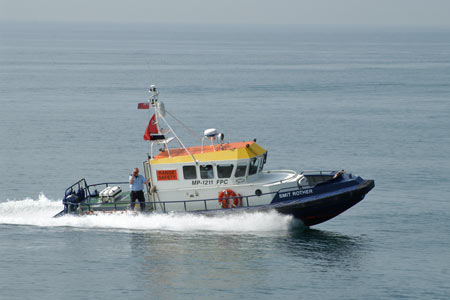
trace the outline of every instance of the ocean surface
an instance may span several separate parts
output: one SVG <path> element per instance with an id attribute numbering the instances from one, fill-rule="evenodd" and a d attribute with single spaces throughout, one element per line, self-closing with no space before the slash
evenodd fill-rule
<path id="1" fill-rule="evenodd" d="M 450 28 L 363 28 L 329 27 L 78 24 L 19 24 L 1 23 L 0 32 L 0 299 L 378 299 L 450 299 Z M 224 133 L 227 141 L 255 139 L 269 151 L 266 169 L 333 170 L 343 169 L 376 182 L 376 186 L 362 202 L 336 218 L 308 229 L 291 218 L 274 213 L 261 213 L 222 217 L 161 215 L 155 216 L 118 215 L 52 218 L 62 207 L 61 201 L 65 188 L 84 176 L 88 182 L 126 181 L 132 168 L 141 166 L 149 149 L 142 137 L 148 121 L 148 112 L 136 109 L 137 103 L 147 101 L 149 84 L 156 84 L 167 110 L 200 136 L 205 128 L 216 128 Z M 172 126 L 187 145 L 196 145 L 199 141 L 173 119 Z"/>

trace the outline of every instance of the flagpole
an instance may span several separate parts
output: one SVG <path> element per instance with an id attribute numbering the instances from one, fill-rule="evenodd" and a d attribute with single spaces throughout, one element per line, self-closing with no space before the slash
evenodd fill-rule
<path id="1" fill-rule="evenodd" d="M 149 140 L 148 146 L 149 150 L 148 151 L 150 152 L 147 152 L 151 154 L 150 155 L 151 159 L 153 156 L 153 145 Z M 150 99 L 149 97 L 148 102 L 149 110 L 148 108 L 149 114 L 149 118 L 151 121 L 151 97 Z M 150 93 L 150 90 L 149 91 Z"/>

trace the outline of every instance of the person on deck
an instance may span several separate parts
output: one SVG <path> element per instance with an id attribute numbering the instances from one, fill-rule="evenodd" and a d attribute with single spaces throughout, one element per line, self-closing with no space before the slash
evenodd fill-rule
<path id="1" fill-rule="evenodd" d="M 148 184 L 150 180 L 150 178 L 145 179 L 142 175 L 139 174 L 139 170 L 138 168 L 134 168 L 132 174 L 131 173 L 129 177 L 130 189 L 131 193 L 130 194 L 131 205 L 131 209 L 134 210 L 136 199 L 140 202 L 140 207 L 141 211 L 144 211 L 145 207 L 145 199 L 143 190 L 144 188 L 144 184 Z"/>

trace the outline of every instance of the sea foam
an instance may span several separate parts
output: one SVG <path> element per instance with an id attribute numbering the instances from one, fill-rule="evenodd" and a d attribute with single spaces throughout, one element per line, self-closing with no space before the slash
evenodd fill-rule
<path id="1" fill-rule="evenodd" d="M 259 232 L 282 231 L 301 225 L 290 216 L 280 214 L 276 212 L 238 213 L 240 214 L 209 216 L 177 213 L 161 214 L 138 214 L 127 212 L 112 214 L 107 213 L 103 214 L 84 216 L 65 216 L 57 218 L 52 217 L 63 209 L 61 201 L 48 199 L 44 194 L 40 194 L 37 200 L 29 198 L 22 200 L 10 200 L 0 203 L 0 224 L 25 225 L 47 227 L 69 227 L 137 230 L 190 231 L 235 232 Z"/>

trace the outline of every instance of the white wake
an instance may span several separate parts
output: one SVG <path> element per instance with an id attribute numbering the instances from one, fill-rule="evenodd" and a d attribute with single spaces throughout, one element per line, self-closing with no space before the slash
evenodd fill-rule
<path id="1" fill-rule="evenodd" d="M 190 231 L 246 232 L 259 232 L 282 231 L 289 230 L 290 228 L 300 226 L 291 216 L 283 215 L 273 212 L 245 213 L 239 214 L 215 216 L 213 217 L 209 216 L 186 214 L 164 214 L 136 215 L 131 213 L 113 214 L 105 214 L 85 216 L 65 216 L 58 218 L 53 218 L 53 216 L 63 209 L 61 201 L 56 201 L 48 199 L 45 195 L 40 194 L 37 200 L 28 198 L 23 200 L 6 201 L 0 203 L 0 224 L 28 225 L 46 227 L 110 228 L 114 229 L 147 230 Z"/>

